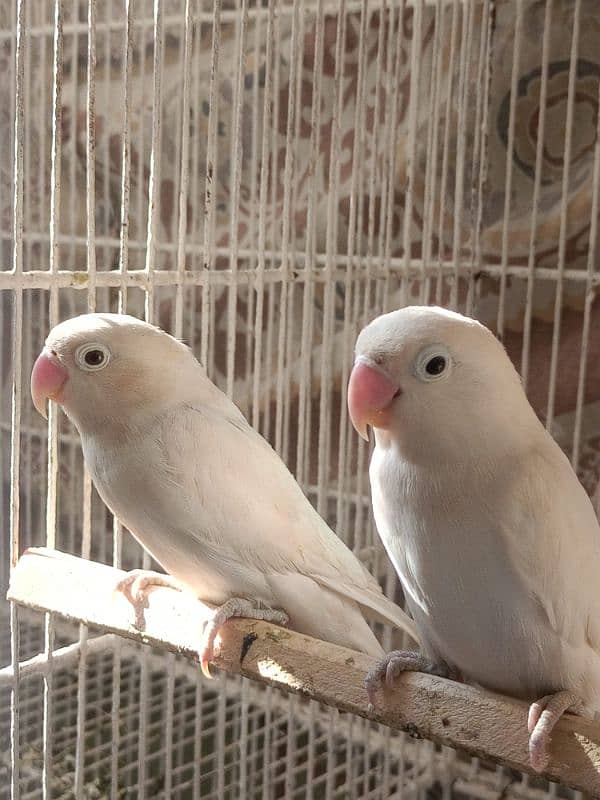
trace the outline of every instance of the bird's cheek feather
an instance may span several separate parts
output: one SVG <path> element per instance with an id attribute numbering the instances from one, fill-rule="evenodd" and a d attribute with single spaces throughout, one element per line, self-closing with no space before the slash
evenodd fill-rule
<path id="1" fill-rule="evenodd" d="M 391 404 L 400 391 L 399 387 L 389 376 L 365 362 L 358 360 L 355 364 L 350 377 L 348 388 L 348 403 L 349 415 L 356 430 L 363 438 L 367 439 L 367 426 L 386 429 L 390 425 L 391 415 Z"/>
<path id="2" fill-rule="evenodd" d="M 42 416 L 46 419 L 46 400 L 51 399 L 61 403 L 63 389 L 68 377 L 68 372 L 58 359 L 58 358 L 45 348 L 34 364 L 31 377 L 31 393 L 34 406 Z"/>

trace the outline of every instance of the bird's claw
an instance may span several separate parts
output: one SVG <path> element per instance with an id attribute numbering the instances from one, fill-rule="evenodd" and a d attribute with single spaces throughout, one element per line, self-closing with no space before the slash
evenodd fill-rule
<path id="1" fill-rule="evenodd" d="M 529 752 L 531 766 L 537 772 L 541 772 L 547 768 L 550 760 L 550 747 L 552 731 L 563 714 L 567 712 L 579 715 L 584 715 L 584 708 L 582 700 L 572 692 L 562 691 L 554 694 L 544 696 L 530 705 L 528 714 Z"/>
<path id="2" fill-rule="evenodd" d="M 142 569 L 135 569 L 128 572 L 115 586 L 113 594 L 123 594 L 133 607 L 135 615 L 135 627 L 140 630 L 145 630 L 144 610 L 148 608 L 148 600 L 147 591 L 150 586 L 161 586 L 181 590 L 181 586 L 175 579 L 168 575 Z"/>
<path id="3" fill-rule="evenodd" d="M 242 598 L 232 598 L 214 611 L 213 616 L 205 624 L 199 651 L 199 658 L 201 670 L 204 676 L 209 679 L 213 677 L 210 671 L 210 663 L 214 658 L 214 647 L 217 636 L 222 626 L 231 618 L 238 617 L 267 621 L 285 627 L 289 622 L 289 616 L 283 611 L 269 608 Z"/>
<path id="4" fill-rule="evenodd" d="M 416 671 L 446 678 L 451 677 L 451 672 L 445 664 L 435 663 L 420 653 L 409 651 L 398 650 L 389 653 L 379 660 L 367 674 L 365 680 L 365 686 L 368 698 L 369 710 L 374 711 L 376 704 L 376 693 L 380 687 L 391 688 L 399 675 L 407 671 Z"/>

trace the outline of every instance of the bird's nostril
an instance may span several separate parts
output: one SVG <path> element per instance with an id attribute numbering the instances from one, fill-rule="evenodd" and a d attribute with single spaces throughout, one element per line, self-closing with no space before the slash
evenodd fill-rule
<path id="1" fill-rule="evenodd" d="M 379 355 L 374 358 L 374 362 L 378 365 L 380 366 L 383 365 L 384 361 L 384 357 Z"/>
<path id="2" fill-rule="evenodd" d="M 52 356 L 57 357 L 57 352 L 53 349 L 50 350 Z"/>

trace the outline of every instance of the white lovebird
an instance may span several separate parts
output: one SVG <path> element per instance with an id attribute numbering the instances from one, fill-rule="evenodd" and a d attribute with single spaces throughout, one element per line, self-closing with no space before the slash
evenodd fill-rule
<path id="1" fill-rule="evenodd" d="M 390 654 L 366 677 L 371 697 L 383 680 L 386 684 L 406 669 L 461 676 L 467 681 L 532 702 L 528 721 L 531 766 L 540 772 L 548 763 L 550 733 L 564 711 L 593 716 L 600 710 L 600 528 L 591 503 L 562 451 L 543 427 L 526 398 L 519 377 L 500 342 L 480 322 L 440 308 L 410 307 L 375 318 L 358 336 L 348 394 L 350 416 L 357 431 L 366 438 L 367 424 L 374 427 L 376 446 L 369 466 L 375 525 L 401 581 L 424 646 L 424 655 L 399 651 Z"/>
<path id="2" fill-rule="evenodd" d="M 220 606 L 204 633 L 199 657 L 206 675 L 218 628 L 231 616 L 266 619 L 315 637 L 373 655 L 384 653 L 364 616 L 386 620 L 416 636 L 413 620 L 383 595 L 379 584 L 316 512 L 278 455 L 248 423 L 240 411 L 210 380 L 187 346 L 159 329 L 128 315 L 87 314 L 62 322 L 51 331 L 32 371 L 31 389 L 34 405 L 43 415 L 48 397 L 61 405 L 80 433 L 85 461 L 101 498 L 116 516 L 171 577 L 134 570 L 121 588 L 140 601 L 147 586 L 160 583 L 190 590 L 201 600 Z"/>

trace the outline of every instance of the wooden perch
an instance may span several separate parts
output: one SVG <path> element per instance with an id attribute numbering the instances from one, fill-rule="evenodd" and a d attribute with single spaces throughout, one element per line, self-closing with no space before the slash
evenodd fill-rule
<path id="1" fill-rule="evenodd" d="M 370 657 L 262 622 L 236 618 L 224 625 L 215 664 L 220 669 L 252 678 L 407 732 L 530 773 L 527 744 L 527 704 L 422 673 L 407 673 L 398 680 L 397 689 L 380 696 L 377 708 L 370 713 L 363 683 L 366 672 L 373 662 Z M 32 609 L 49 612 L 197 659 L 195 651 L 204 621 L 211 615 L 211 608 L 190 595 L 167 588 L 151 589 L 144 615 L 144 631 L 136 629 L 133 608 L 123 595 L 113 590 L 125 572 L 46 548 L 27 549 L 13 573 L 7 598 Z M 553 735 L 552 762 L 544 776 L 596 796 L 600 796 L 600 729 L 581 719 L 570 715 L 561 720 Z"/>

